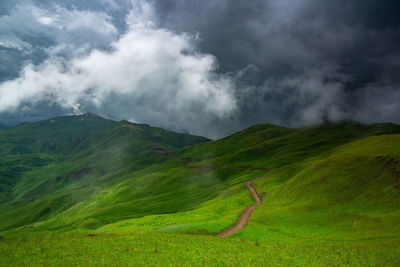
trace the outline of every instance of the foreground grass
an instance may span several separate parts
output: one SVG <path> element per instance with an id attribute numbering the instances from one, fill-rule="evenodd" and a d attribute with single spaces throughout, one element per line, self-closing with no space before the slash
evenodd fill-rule
<path id="1" fill-rule="evenodd" d="M 26 239 L 13 239 L 0 242 L 0 266 L 167 266 L 292 266 L 400 266 L 400 239 L 375 242 L 321 243 L 311 245 L 303 242 L 288 244 L 255 242 L 232 238 L 223 239 L 213 236 L 157 233 L 112 235 L 98 235 L 77 233 L 40 236 Z"/>

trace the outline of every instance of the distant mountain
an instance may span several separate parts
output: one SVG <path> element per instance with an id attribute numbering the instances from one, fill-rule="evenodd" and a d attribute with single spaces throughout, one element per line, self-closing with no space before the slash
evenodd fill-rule
<path id="1" fill-rule="evenodd" d="M 185 134 L 179 134 L 142 124 L 136 124 L 125 121 L 118 122 L 101 118 L 91 114 L 75 116 L 60 117 L 38 122 L 21 124 L 15 127 L 5 130 L 0 133 L 0 155 L 43 153 L 70 154 L 79 152 L 92 146 L 101 144 L 105 142 L 114 142 L 110 139 L 122 139 L 130 137 L 143 146 L 150 144 L 179 148 L 197 143 L 209 141 L 209 139 L 202 137 Z"/>
<path id="2" fill-rule="evenodd" d="M 251 218 L 251 225 L 257 225 L 258 238 L 268 238 L 270 229 L 294 235 L 354 238 L 364 235 L 370 237 L 393 234 L 400 230 L 398 223 L 400 211 L 400 126 L 393 124 L 378 124 L 366 125 L 351 121 L 332 123 L 328 122 L 311 127 L 293 129 L 271 125 L 257 125 L 220 140 L 212 141 L 202 137 L 175 133 L 161 129 L 125 121 L 117 122 L 91 115 L 56 118 L 35 123 L 30 123 L 0 131 L 0 231 L 65 231 L 78 228 L 97 229 L 106 225 L 111 229 L 129 226 L 136 230 L 155 229 L 163 225 L 187 225 L 187 232 L 205 231 L 213 234 L 231 225 L 243 205 L 252 200 L 247 197 L 246 188 L 241 186 L 244 182 L 253 180 L 264 201 Z M 143 218 L 119 224 L 117 222 L 135 218 Z M 242 230 L 244 235 L 253 228 Z M 165 228 L 172 232 L 176 228 Z"/>

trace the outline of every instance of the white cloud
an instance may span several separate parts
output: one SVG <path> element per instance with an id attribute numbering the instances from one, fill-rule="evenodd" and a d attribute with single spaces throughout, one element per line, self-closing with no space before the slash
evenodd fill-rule
<path id="1" fill-rule="evenodd" d="M 278 90 L 287 90 L 288 96 L 285 100 L 299 107 L 293 117 L 292 122 L 298 125 L 310 125 L 321 122 L 325 120 L 338 120 L 343 118 L 345 114 L 340 106 L 343 98 L 343 77 L 338 76 L 334 69 L 330 68 L 323 68 L 316 70 L 309 70 L 306 74 L 293 77 L 288 77 L 279 83 Z"/>
<path id="2" fill-rule="evenodd" d="M 104 45 L 117 38 L 118 32 L 111 22 L 111 18 L 104 13 L 91 11 L 71 10 L 56 5 L 48 9 L 44 9 L 31 4 L 18 5 L 7 15 L 0 16 L 0 46 L 22 50 L 31 50 L 35 45 L 42 46 L 41 40 L 46 40 L 48 46 L 66 43 L 70 45 L 80 45 L 84 43 L 95 45 Z"/>
<path id="3" fill-rule="evenodd" d="M 44 100 L 50 100 L 75 112 L 84 110 L 86 105 L 94 106 L 101 110 L 106 108 L 114 113 L 123 112 L 123 116 L 136 121 L 147 122 L 177 130 L 185 130 L 197 133 L 204 133 L 208 123 L 216 119 L 228 118 L 236 109 L 236 100 L 232 93 L 233 83 L 229 76 L 218 74 L 216 59 L 211 55 L 196 52 L 195 41 L 189 34 L 175 34 L 165 29 L 155 28 L 151 22 L 151 6 L 141 5 L 126 18 L 130 28 L 118 40 L 112 43 L 109 51 L 93 50 L 88 55 L 65 59 L 53 56 L 38 66 L 28 65 L 22 71 L 19 78 L 0 84 L 0 112 L 12 109 L 18 109 L 22 103 L 32 103 Z M 80 28 L 84 25 L 92 25 L 83 19 L 79 19 L 80 25 L 68 24 L 69 29 Z M 61 17 L 52 16 L 52 23 L 63 25 Z M 81 18 L 82 13 L 76 14 L 72 12 L 70 16 Z"/>

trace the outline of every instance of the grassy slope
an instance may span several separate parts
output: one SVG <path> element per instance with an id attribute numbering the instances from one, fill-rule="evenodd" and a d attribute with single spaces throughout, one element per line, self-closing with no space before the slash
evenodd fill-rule
<path id="1" fill-rule="evenodd" d="M 119 122 L 110 121 L 91 115 L 84 115 L 75 117 L 63 117 L 31 124 L 25 124 L 14 128 L 0 131 L 0 138 L 1 157 L 0 164 L 0 184 L 3 189 L 0 194 L 3 203 L 0 207 L 0 228 L 5 229 L 29 224 L 53 218 L 58 214 L 90 199 L 98 200 L 96 207 L 99 208 L 117 202 L 125 202 L 136 197 L 128 191 L 129 187 L 125 187 L 125 193 L 119 192 L 117 197 L 121 201 L 115 200 L 115 194 L 110 193 L 110 188 L 121 182 L 128 183 L 132 186 L 137 186 L 138 181 L 131 174 L 136 171 L 143 175 L 147 173 L 154 176 L 153 170 L 139 172 L 154 163 L 165 161 L 166 155 L 186 145 L 207 141 L 207 139 L 183 134 L 177 134 L 157 128 L 152 128 L 147 125 L 132 124 L 125 121 Z M 141 186 L 136 192 L 145 191 L 146 187 Z M 145 210 L 146 214 L 154 212 L 150 208 Z M 114 220 L 124 216 L 120 214 L 116 214 Z M 136 206 L 144 208 L 139 202 Z M 162 167 L 157 170 L 162 171 Z M 101 196 L 97 198 L 99 192 Z M 107 208 L 112 210 L 111 206 Z"/>
<path id="2" fill-rule="evenodd" d="M 210 159 L 209 154 L 213 143 L 207 143 L 183 150 L 183 156 L 199 155 L 204 148 L 206 160 L 197 161 L 193 158 L 189 164 L 196 166 L 213 166 L 216 170 L 207 172 L 209 176 L 212 173 L 225 184 L 235 185 L 222 192 L 220 196 L 202 204 L 194 211 L 161 216 L 150 216 L 139 219 L 119 222 L 113 225 L 106 226 L 102 229 L 123 229 L 127 232 L 142 229 L 146 230 L 174 225 L 168 231 L 181 232 L 202 231 L 215 233 L 232 223 L 242 208 L 252 202 L 241 182 L 257 178 L 256 185 L 263 197 L 264 203 L 253 215 L 250 225 L 255 225 L 241 232 L 237 236 L 254 240 L 269 240 L 275 236 L 277 240 L 299 238 L 315 238 L 352 239 L 397 236 L 400 205 L 400 187 L 398 163 L 400 158 L 400 135 L 383 135 L 361 138 L 372 133 L 387 132 L 392 133 L 396 127 L 392 125 L 378 125 L 366 127 L 362 131 L 356 130 L 349 135 L 347 129 L 348 125 L 325 125 L 321 127 L 289 132 L 287 136 L 279 136 L 264 142 L 257 141 L 255 147 L 249 146 L 236 152 Z M 255 170 L 237 169 L 231 166 L 273 167 L 269 173 Z M 288 140 L 300 140 L 305 134 L 314 138 L 308 138 L 312 143 L 306 141 L 289 143 Z M 232 142 L 229 138 L 214 143 L 218 154 L 222 142 Z M 262 153 L 268 154 L 272 153 L 274 157 L 261 157 Z M 286 164 L 284 155 L 294 159 Z M 258 126 L 268 130 L 272 131 L 271 126 Z M 240 135 L 231 138 L 243 139 Z M 315 143 L 321 144 L 319 148 Z M 259 157 L 254 157 L 255 152 Z"/>
<path id="3" fill-rule="evenodd" d="M 380 135 L 359 140 L 337 147 L 322 157 L 318 156 L 275 170 L 270 174 L 271 178 L 257 181 L 257 190 L 265 192 L 264 204 L 256 211 L 251 219 L 251 226 L 243 231 L 240 235 L 259 240 L 284 239 L 293 239 L 297 240 L 306 239 L 314 240 L 318 239 L 335 241 L 384 239 L 399 238 L 400 224 L 400 170 L 399 166 L 400 156 L 400 135 Z"/>
<path id="4" fill-rule="evenodd" d="M 399 240 L 398 233 L 400 229 L 399 181 L 400 139 L 400 127 L 392 124 L 380 124 L 368 126 L 352 122 L 345 122 L 340 124 L 329 124 L 301 129 L 290 129 L 268 125 L 255 126 L 227 138 L 178 150 L 169 148 L 165 151 L 153 151 L 140 155 L 140 159 L 127 157 L 119 162 L 119 171 L 110 171 L 98 176 L 85 175 L 88 182 L 78 182 L 62 188 L 61 192 L 55 192 L 55 198 L 66 195 L 76 197 L 75 204 L 67 209 L 62 207 L 38 218 L 41 223 L 30 225 L 28 229 L 18 228 L 1 234 L 9 237 L 29 231 L 38 233 L 81 229 L 74 235 L 67 235 L 65 242 L 55 248 L 56 253 L 63 253 L 64 247 L 74 255 L 70 260 L 83 261 L 83 256 L 69 247 L 73 243 L 81 243 L 84 247 L 91 246 L 88 260 L 93 264 L 100 260 L 111 262 L 115 259 L 113 255 L 123 263 L 136 264 L 155 256 L 154 264 L 174 260 L 174 253 L 189 263 L 237 264 L 243 259 L 235 256 L 240 251 L 253 260 L 249 265 L 270 263 L 288 265 L 329 265 L 344 264 L 359 265 L 387 263 L 392 266 L 399 262 Z M 242 182 L 259 177 L 256 182 L 257 190 L 263 194 L 264 203 L 254 213 L 248 226 L 236 236 L 258 242 L 245 244 L 248 249 L 244 252 L 241 243 L 199 235 L 176 235 L 171 233 L 205 234 L 218 232 L 232 224 L 243 207 L 252 202 Z M 71 164 L 62 162 L 31 171 L 26 179 L 68 169 Z M 142 244 L 143 254 L 133 256 L 105 246 L 107 240 L 123 248 L 132 242 Z M 78 157 L 82 168 L 89 164 L 94 151 L 88 150 Z M 6 253 L 20 242 L 10 240 L 0 245 L 0 253 Z M 51 241 L 44 241 L 38 236 L 45 253 L 43 258 L 51 262 L 57 261 L 47 254 Z M 20 252 L 29 251 L 36 240 L 24 245 Z M 11 213 L 4 216 L 14 223 L 16 214 Z M 94 239 L 86 236 L 87 231 L 98 234 Z M 28 215 L 32 207 L 21 202 Z M 115 146 L 108 145 L 101 149 L 101 154 Z M 32 260 L 33 255 L 21 258 L 20 262 Z M 214 254 L 205 253 L 210 247 L 216 248 Z M 50 193 L 42 200 L 48 202 L 52 197 Z M 270 168 L 269 173 L 255 168 Z M 192 249 L 195 253 L 184 252 L 187 247 Z M 222 252 L 225 248 L 232 248 L 229 253 Z M 103 248 L 110 253 L 102 256 Z M 98 169 L 106 163 L 100 161 Z M 135 245 L 127 246 L 135 250 Z M 201 167 L 196 169 L 184 167 Z"/>

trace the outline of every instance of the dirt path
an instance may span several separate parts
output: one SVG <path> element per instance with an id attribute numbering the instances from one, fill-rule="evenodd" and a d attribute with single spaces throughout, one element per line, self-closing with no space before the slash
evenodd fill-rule
<path id="1" fill-rule="evenodd" d="M 250 181 L 245 184 L 248 189 L 252 198 L 253 198 L 256 203 L 252 205 L 248 206 L 242 211 L 235 224 L 226 230 L 218 234 L 217 235 L 217 236 L 222 237 L 226 237 L 231 235 L 239 231 L 244 228 L 247 224 L 250 217 L 255 208 L 257 208 L 262 202 L 262 200 L 258 194 L 256 190 L 252 185 L 253 181 Z"/>

